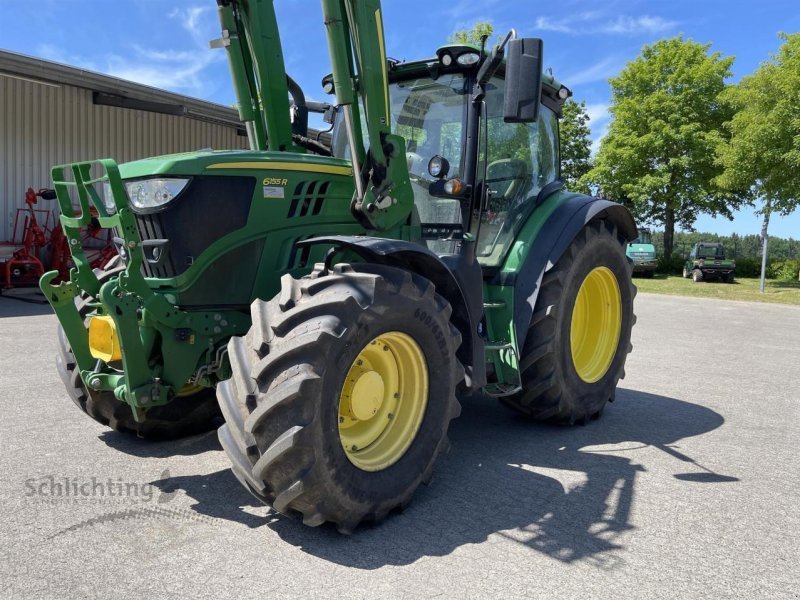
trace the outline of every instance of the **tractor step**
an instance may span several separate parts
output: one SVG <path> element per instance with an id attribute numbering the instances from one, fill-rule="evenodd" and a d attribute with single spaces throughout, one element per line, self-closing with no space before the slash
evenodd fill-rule
<path id="1" fill-rule="evenodd" d="M 483 303 L 484 308 L 502 308 L 506 307 L 506 302 L 504 301 L 489 301 Z"/>
<path id="2" fill-rule="evenodd" d="M 500 397 L 509 396 L 517 393 L 522 390 L 521 382 L 513 383 L 501 383 L 497 382 L 488 384 L 483 388 L 483 392 L 490 397 Z M 499 352 L 510 351 L 514 353 L 516 365 L 520 363 L 516 353 L 516 348 L 514 344 L 507 342 L 494 343 L 490 342 L 484 346 L 485 350 Z"/>
<path id="3" fill-rule="evenodd" d="M 516 349 L 514 345 L 510 343 L 489 343 L 484 345 L 485 351 L 495 351 L 512 350 Z"/>
<path id="4" fill-rule="evenodd" d="M 513 395 L 522 390 L 522 387 L 519 385 L 499 383 L 490 383 L 483 388 L 483 392 L 487 395 L 495 398 Z"/>

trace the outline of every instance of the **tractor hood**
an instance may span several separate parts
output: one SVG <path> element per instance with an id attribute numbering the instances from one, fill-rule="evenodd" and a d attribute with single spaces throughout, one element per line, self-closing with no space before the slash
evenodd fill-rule
<path id="1" fill-rule="evenodd" d="M 318 172 L 351 176 L 352 172 L 351 163 L 345 160 L 308 154 L 260 151 L 234 150 L 202 150 L 193 152 L 173 154 L 148 158 L 119 165 L 120 174 L 123 179 L 143 178 L 156 175 L 179 175 L 224 174 L 231 170 L 247 171 L 259 169 Z"/>

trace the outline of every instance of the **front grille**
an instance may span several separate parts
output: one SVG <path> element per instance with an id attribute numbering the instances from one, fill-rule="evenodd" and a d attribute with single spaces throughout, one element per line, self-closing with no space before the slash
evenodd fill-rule
<path id="1" fill-rule="evenodd" d="M 214 242 L 246 225 L 251 205 L 256 181 L 254 177 L 227 176 L 195 176 L 181 193 L 175 199 L 158 209 L 147 211 L 136 211 L 136 219 L 141 241 L 165 240 L 157 247 L 161 257 L 157 264 L 145 260 L 142 267 L 145 277 L 171 278 L 182 274 Z M 143 244 L 146 258 L 153 258 L 152 249 Z"/>
<path id="2" fill-rule="evenodd" d="M 330 182 L 326 180 L 320 184 L 317 180 L 299 182 L 295 188 L 286 218 L 303 217 L 310 215 L 317 215 L 321 212 L 326 195 Z"/>
<path id="3" fill-rule="evenodd" d="M 137 214 L 136 219 L 140 237 L 142 241 L 162 240 L 166 238 L 164 232 L 164 227 L 162 222 L 162 218 L 165 213 L 154 213 L 150 214 Z M 143 273 L 146 277 L 169 278 L 176 276 L 179 272 L 176 268 L 173 255 L 167 247 L 167 253 L 160 264 L 156 265 L 145 260 L 142 265 L 142 269 Z M 145 252 L 146 258 L 148 255 L 147 250 Z"/>

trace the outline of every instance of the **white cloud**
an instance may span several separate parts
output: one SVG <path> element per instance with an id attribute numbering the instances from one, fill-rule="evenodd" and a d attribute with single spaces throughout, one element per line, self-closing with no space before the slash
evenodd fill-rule
<path id="1" fill-rule="evenodd" d="M 592 128 L 592 132 L 590 138 L 592 140 L 591 147 L 591 155 L 595 157 L 599 150 L 602 139 L 607 135 L 609 127 L 609 123 L 607 120 L 603 125 L 598 128 Z"/>
<path id="2" fill-rule="evenodd" d="M 624 59 L 617 56 L 609 56 L 579 71 L 560 78 L 567 86 L 574 90 L 576 86 L 599 81 L 605 81 L 619 72 L 624 63 Z"/>
<path id="3" fill-rule="evenodd" d="M 174 10 L 167 16 L 179 22 L 181 27 L 189 34 L 190 42 L 179 48 L 158 49 L 134 45 L 128 55 L 112 54 L 105 57 L 105 62 L 98 62 L 79 56 L 62 53 L 60 49 L 48 44 L 38 46 L 38 54 L 44 58 L 100 72 L 134 82 L 196 96 L 202 96 L 208 93 L 208 79 L 203 72 L 211 65 L 226 58 L 223 51 L 213 51 L 208 48 L 208 40 L 218 33 L 216 19 L 212 11 L 206 5 Z"/>
<path id="4" fill-rule="evenodd" d="M 609 110 L 610 106 L 608 103 L 594 103 L 586 105 L 586 111 L 590 120 L 590 126 L 593 124 L 597 125 L 604 122 L 610 118 Z"/>
<path id="5" fill-rule="evenodd" d="M 59 63 L 73 66 L 89 70 L 98 71 L 102 70 L 95 62 L 80 56 L 71 54 L 64 52 L 62 48 L 53 44 L 43 43 L 36 46 L 36 55 L 44 59 Z"/>
<path id="6" fill-rule="evenodd" d="M 618 33 L 622 34 L 639 33 L 653 34 L 668 31 L 676 26 L 678 22 L 666 20 L 660 17 L 646 16 L 639 17 L 621 16 L 612 21 L 605 23 L 597 31 L 604 33 Z"/>
<path id="7" fill-rule="evenodd" d="M 535 20 L 535 29 L 568 34 L 589 34 L 593 33 L 614 34 L 648 34 L 661 33 L 672 29 L 677 25 L 677 21 L 672 21 L 656 16 L 643 15 L 637 17 L 625 15 L 621 15 L 610 20 L 602 20 L 602 14 L 597 11 L 590 11 L 581 13 L 561 19 L 555 19 L 548 17 L 540 17 Z"/>
<path id="8" fill-rule="evenodd" d="M 588 125 L 591 131 L 590 138 L 592 142 L 591 147 L 591 152 L 593 156 L 598 152 L 601 139 L 607 134 L 611 115 L 609 112 L 610 105 L 607 103 L 594 103 L 586 105 L 586 111 L 590 120 Z"/>

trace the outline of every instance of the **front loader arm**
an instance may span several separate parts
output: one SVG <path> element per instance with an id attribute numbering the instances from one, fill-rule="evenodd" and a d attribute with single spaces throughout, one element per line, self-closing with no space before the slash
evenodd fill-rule
<path id="1" fill-rule="evenodd" d="M 273 0 L 217 0 L 222 33 L 222 38 L 211 43 L 213 47 L 224 47 L 227 51 L 240 117 L 247 127 L 251 150 L 262 150 L 304 152 L 292 142 L 292 126 L 289 115 L 288 87 L 280 38 L 273 4 Z"/>
<path id="2" fill-rule="evenodd" d="M 322 0 L 334 85 L 338 104 L 343 107 L 354 169 L 356 188 L 353 210 L 374 229 L 383 230 L 395 226 L 407 218 L 413 206 L 413 196 L 405 155 L 405 140 L 391 132 L 391 123 L 387 63 L 380 0 Z M 370 148 L 364 148 L 357 98 L 361 100 Z"/>

